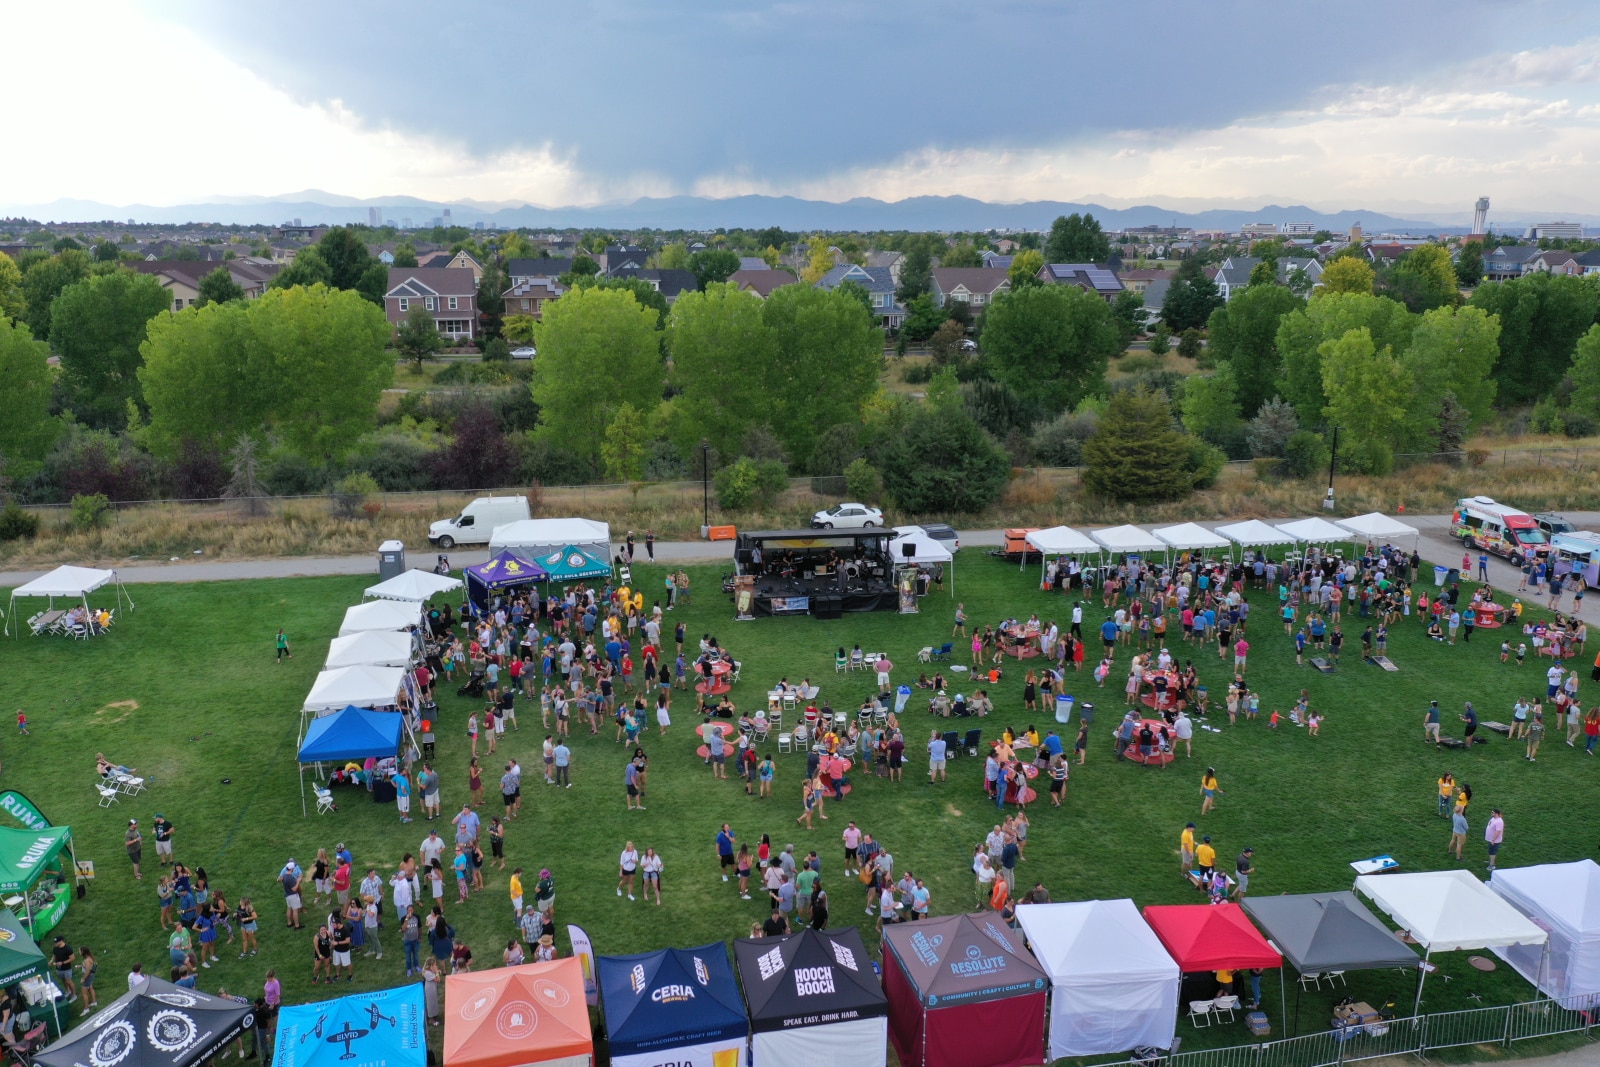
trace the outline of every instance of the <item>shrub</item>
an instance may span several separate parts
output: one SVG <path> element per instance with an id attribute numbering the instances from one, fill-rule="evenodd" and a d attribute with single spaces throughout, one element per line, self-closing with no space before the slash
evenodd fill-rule
<path id="1" fill-rule="evenodd" d="M 37 514 L 24 510 L 13 502 L 0 509 L 0 541 L 11 541 L 31 539 L 37 536 L 41 521 Z"/>
<path id="2" fill-rule="evenodd" d="M 1489 451 L 1480 448 L 1478 449 L 1471 449 L 1467 451 L 1466 455 L 1469 465 L 1475 469 L 1483 467 L 1489 458 Z"/>
<path id="3" fill-rule="evenodd" d="M 1202 335 L 1198 329 L 1191 327 L 1181 333 L 1176 351 L 1179 356 L 1192 359 L 1198 358 L 1202 352 Z"/>
<path id="4" fill-rule="evenodd" d="M 743 511 L 754 505 L 768 504 L 787 487 L 787 474 L 782 464 L 774 460 L 755 460 L 742 455 L 736 462 L 719 470 L 714 478 L 719 508 L 729 511 Z"/>
<path id="5" fill-rule="evenodd" d="M 385 433 L 376 438 L 372 454 L 355 462 L 352 467 L 370 475 L 384 492 L 423 491 L 434 488 L 433 468 L 437 451 L 424 441 L 403 433 Z"/>
<path id="6" fill-rule="evenodd" d="M 873 504 L 881 492 L 882 480 L 876 469 L 864 458 L 857 458 L 848 465 L 844 473 L 846 495 L 851 499 Z"/>
<path id="7" fill-rule="evenodd" d="M 1214 485 L 1217 479 L 1225 468 L 1228 460 L 1227 456 L 1220 448 L 1202 441 L 1196 440 L 1190 445 L 1188 464 L 1193 474 L 1195 488 L 1209 488 Z"/>
<path id="8" fill-rule="evenodd" d="M 903 433 L 884 449 L 882 468 L 885 491 L 900 509 L 911 513 L 978 512 L 992 505 L 1004 489 L 1010 471 L 1007 457 L 971 416 L 960 410 L 946 411 L 922 410 Z"/>
<path id="9" fill-rule="evenodd" d="M 364 513 L 369 496 L 380 491 L 380 487 L 372 477 L 364 472 L 353 472 L 338 481 L 332 490 L 332 503 L 334 514 L 339 517 L 349 519 L 359 517 Z"/>
<path id="10" fill-rule="evenodd" d="M 1164 321 L 1158 320 L 1150 332 L 1149 341 L 1149 351 L 1157 356 L 1164 356 L 1170 349 L 1170 341 L 1171 333 L 1169 328 Z"/>
<path id="11" fill-rule="evenodd" d="M 262 466 L 261 481 L 270 496 L 301 496 L 319 494 L 327 485 L 327 472 L 296 452 L 279 450 L 271 454 Z"/>
<path id="12" fill-rule="evenodd" d="M 508 344 L 503 338 L 497 337 L 489 340 L 483 347 L 483 360 L 487 362 L 510 363 L 510 349 Z"/>
<path id="13" fill-rule="evenodd" d="M 1282 470 L 1286 475 L 1302 478 L 1308 478 L 1320 472 L 1328 464 L 1329 454 L 1327 446 L 1320 435 L 1308 430 L 1300 430 L 1291 435 L 1284 444 Z"/>
<path id="14" fill-rule="evenodd" d="M 905 363 L 901 368 L 900 374 L 903 381 L 908 384 L 924 384 L 931 380 L 936 369 L 931 361 L 922 363 Z"/>
<path id="15" fill-rule="evenodd" d="M 1160 370 L 1162 366 L 1162 361 L 1154 355 L 1145 353 L 1127 355 L 1118 362 L 1119 370 L 1129 374 L 1134 374 Z"/>
<path id="16" fill-rule="evenodd" d="M 1562 422 L 1562 430 L 1568 438 L 1581 438 L 1595 435 L 1600 429 L 1600 424 L 1593 418 L 1587 415 L 1578 413 L 1569 409 L 1563 413 Z"/>
<path id="17" fill-rule="evenodd" d="M 112 506 L 107 496 L 101 493 L 75 495 L 71 500 L 72 523 L 78 530 L 91 530 L 103 528 L 109 524 L 112 514 Z"/>

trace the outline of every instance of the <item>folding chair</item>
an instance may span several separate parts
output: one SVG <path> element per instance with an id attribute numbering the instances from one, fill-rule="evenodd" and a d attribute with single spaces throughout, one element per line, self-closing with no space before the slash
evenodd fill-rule
<path id="1" fill-rule="evenodd" d="M 873 724 L 879 726 L 886 726 L 889 712 L 887 708 L 880 706 L 873 711 Z"/>
<path id="2" fill-rule="evenodd" d="M 325 814 L 338 809 L 331 791 L 325 787 L 319 787 L 314 785 L 313 789 L 317 801 L 316 810 L 318 814 Z"/>
<path id="3" fill-rule="evenodd" d="M 949 660 L 953 649 L 953 642 L 945 642 L 937 649 L 931 652 L 931 660 Z"/>
<path id="4" fill-rule="evenodd" d="M 931 661 L 933 650 L 932 646 L 924 646 L 917 654 L 917 659 L 921 662 L 926 663 Z"/>
<path id="5" fill-rule="evenodd" d="M 1345 972 L 1342 970 L 1326 972 L 1321 976 L 1323 980 L 1327 981 L 1331 989 L 1335 978 L 1341 986 L 1347 986 L 1345 978 Z"/>
<path id="6" fill-rule="evenodd" d="M 835 663 L 835 667 L 836 673 L 843 673 L 847 671 L 848 667 L 848 661 L 845 656 L 836 654 Z"/>
<path id="7" fill-rule="evenodd" d="M 126 795 L 135 796 L 142 792 L 145 787 L 145 779 L 125 774 L 116 774 L 112 781 L 113 787 Z"/>
<path id="8" fill-rule="evenodd" d="M 1322 977 L 1321 973 L 1311 973 L 1299 975 L 1299 982 L 1302 990 L 1319 991 Z"/>
<path id="9" fill-rule="evenodd" d="M 1235 1011 L 1239 1008 L 1240 998 L 1235 995 L 1229 995 L 1216 998 L 1213 1002 L 1212 1013 L 1217 1021 L 1223 1021 L 1226 1014 L 1226 1022 L 1235 1022 Z"/>
<path id="10" fill-rule="evenodd" d="M 770 725 L 764 720 L 757 720 L 754 728 L 753 737 L 756 742 L 761 743 L 765 743 L 769 735 Z"/>
<path id="11" fill-rule="evenodd" d="M 778 736 L 778 751 L 780 754 L 792 752 L 794 748 L 793 737 L 791 733 L 780 733 Z"/>
<path id="12" fill-rule="evenodd" d="M 867 708 L 859 709 L 857 715 L 857 726 L 863 729 L 870 727 L 872 724 L 874 716 L 874 712 L 872 708 Z"/>
<path id="13" fill-rule="evenodd" d="M 732 670 L 728 676 L 730 683 L 738 683 L 742 666 L 742 662 L 737 660 L 733 662 Z"/>
<path id="14" fill-rule="evenodd" d="M 99 807 L 104 808 L 108 807 L 115 803 L 119 802 L 120 796 L 117 790 L 102 784 L 97 783 L 95 787 L 100 796 Z"/>
<path id="15" fill-rule="evenodd" d="M 791 691 L 785 690 L 781 699 L 781 710 L 786 711 L 796 711 L 798 707 L 797 699 Z"/>
<path id="16" fill-rule="evenodd" d="M 852 671 L 865 671 L 866 665 L 863 652 L 858 651 L 852 651 L 850 655 L 849 669 Z"/>
<path id="17" fill-rule="evenodd" d="M 1211 1014 L 1215 1004 L 1214 1000 L 1189 1001 L 1189 1019 L 1196 1028 L 1208 1027 L 1211 1023 Z"/>

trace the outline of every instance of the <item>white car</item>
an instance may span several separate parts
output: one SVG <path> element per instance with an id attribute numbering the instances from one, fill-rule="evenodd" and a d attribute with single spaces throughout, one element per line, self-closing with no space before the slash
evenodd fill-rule
<path id="1" fill-rule="evenodd" d="M 829 529 L 837 527 L 842 528 L 869 528 L 883 526 L 883 516 L 880 509 L 856 503 L 842 503 L 832 508 L 817 512 L 812 518 L 812 526 Z"/>
<path id="2" fill-rule="evenodd" d="M 519 360 L 530 360 L 535 358 L 536 354 L 536 349 L 531 346 L 523 346 L 512 350 L 510 354 L 512 359 Z"/>

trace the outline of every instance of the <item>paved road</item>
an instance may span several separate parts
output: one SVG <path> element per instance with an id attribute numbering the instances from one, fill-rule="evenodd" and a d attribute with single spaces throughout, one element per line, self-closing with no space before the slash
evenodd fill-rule
<path id="1" fill-rule="evenodd" d="M 116 568 L 125 583 L 189 582 L 308 576 L 376 574 L 375 554 L 344 557 L 306 557 L 235 561 L 211 561 L 188 559 L 176 563 L 148 562 L 127 563 Z M 1421 530 L 1418 551 L 1431 564 L 1460 567 L 1463 548 L 1448 535 L 1449 515 L 1405 515 L 1404 520 Z M 663 562 L 692 564 L 729 560 L 733 542 L 657 542 L 656 559 Z M 959 531 L 962 547 L 993 547 L 1002 543 L 1002 529 Z M 1515 589 L 1519 579 L 1518 571 L 1508 563 L 1492 557 L 1490 564 L 1490 581 L 1500 588 Z M 455 568 L 481 562 L 487 558 L 486 550 L 457 549 L 448 554 Z M 16 587 L 46 572 L 42 569 L 0 573 L 0 588 Z M 1600 529 L 1600 512 L 1565 512 L 1566 517 L 1580 528 Z M 433 565 L 435 552 L 426 546 L 410 552 L 408 562 L 427 569 Z M 643 545 L 638 546 L 639 557 L 643 559 Z M 1202 523 L 1209 528 L 1220 523 Z"/>

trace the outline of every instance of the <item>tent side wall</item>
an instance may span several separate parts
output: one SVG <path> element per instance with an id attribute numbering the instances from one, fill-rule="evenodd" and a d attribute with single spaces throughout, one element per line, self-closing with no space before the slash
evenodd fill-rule
<path id="1" fill-rule="evenodd" d="M 1028 1067 L 1043 1062 L 1046 991 L 1036 993 L 930 1010 L 927 1014 L 923 1039 L 926 1049 L 926 1067 Z"/>
<path id="2" fill-rule="evenodd" d="M 752 1044 L 752 1063 L 765 1067 L 822 1067 L 835 1064 L 848 1064 L 852 1067 L 887 1067 L 888 1017 L 879 1017 L 781 1031 L 756 1032 Z"/>
<path id="3" fill-rule="evenodd" d="M 883 984 L 888 1003 L 890 1037 L 902 1067 L 919 1067 L 923 1063 L 924 1047 L 924 1009 L 889 940 L 885 938 L 883 942 Z"/>
<path id="4" fill-rule="evenodd" d="M 1144 1045 L 1170 1049 L 1174 1040 L 1181 976 L 1175 973 L 1170 978 L 1121 980 L 1111 975 L 1090 975 L 1058 981 L 1054 984 L 1050 1030 L 1050 1058 L 1056 1059 L 1068 1056 L 1096 1055 L 1126 1051 Z"/>
<path id="5" fill-rule="evenodd" d="M 1552 998 L 1565 1001 L 1582 996 L 1582 1003 L 1566 1003 L 1569 1008 L 1588 1008 L 1600 1002 L 1600 931 L 1575 931 L 1566 923 L 1558 922 L 1540 914 L 1541 909 L 1516 889 L 1497 879 L 1491 886 L 1508 904 L 1535 921 L 1548 931 L 1548 960 L 1542 945 L 1495 946 L 1491 951 L 1509 964 L 1526 980 Z"/>

